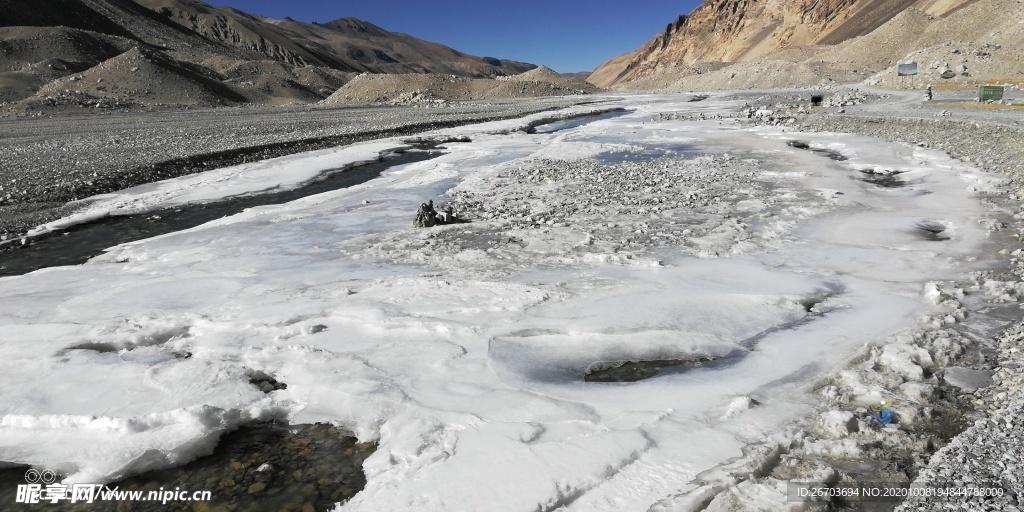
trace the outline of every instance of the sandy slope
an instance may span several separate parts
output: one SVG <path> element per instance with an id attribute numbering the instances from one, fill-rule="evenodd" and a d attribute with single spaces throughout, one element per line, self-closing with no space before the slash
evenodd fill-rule
<path id="1" fill-rule="evenodd" d="M 357 76 L 324 101 L 327 105 L 377 103 L 400 104 L 417 104 L 431 106 L 442 106 L 450 102 L 475 99 L 497 99 L 588 94 L 599 91 L 596 87 L 581 80 L 562 76 L 544 66 L 521 74 L 493 79 L 472 79 L 451 75 L 429 74 L 374 75 L 364 74 Z"/>

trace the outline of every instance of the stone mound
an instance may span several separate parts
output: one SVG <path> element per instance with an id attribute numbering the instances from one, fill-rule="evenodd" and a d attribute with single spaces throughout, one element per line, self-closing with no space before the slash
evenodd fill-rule
<path id="1" fill-rule="evenodd" d="M 444 103 L 452 101 L 473 99 L 473 91 L 476 80 L 452 75 L 430 74 L 360 74 L 322 102 L 327 105 L 384 103 L 392 104 L 427 103 Z"/>
<path id="2" fill-rule="evenodd" d="M 599 90 L 596 86 L 580 81 L 575 81 L 580 83 L 567 86 L 555 82 L 537 81 L 513 80 L 506 81 L 498 79 L 481 95 L 481 99 L 499 99 L 546 96 L 561 96 L 579 94 L 589 94 Z"/>
<path id="3" fill-rule="evenodd" d="M 540 66 L 536 68 L 517 75 L 509 76 L 510 79 L 530 81 L 559 81 L 565 78 L 559 74 L 546 66 Z"/>
<path id="4" fill-rule="evenodd" d="M 268 105 L 317 102 L 327 98 L 357 74 L 316 66 L 294 66 L 278 61 L 267 60 L 255 61 L 244 61 L 229 59 L 214 58 L 204 61 L 203 65 L 215 71 L 225 78 L 224 82 L 246 97 L 249 102 Z"/>
<path id="5" fill-rule="evenodd" d="M 176 61 L 158 51 L 146 50 L 136 47 L 81 73 L 51 82 L 25 102 L 30 106 L 41 106 L 63 104 L 62 97 L 73 105 L 77 98 L 96 98 L 113 100 L 125 105 L 163 106 L 168 105 L 193 106 L 214 106 L 235 104 L 245 102 L 247 98 L 203 72 L 205 68 Z"/>
<path id="6" fill-rule="evenodd" d="M 123 52 L 132 46 L 132 42 L 124 38 L 64 27 L 0 27 L 0 103 L 10 103 L 30 97 L 50 81 L 82 71 Z"/>
<path id="7" fill-rule="evenodd" d="M 520 74 L 507 77 L 497 77 L 498 81 L 529 82 L 552 85 L 556 86 L 551 88 L 566 91 L 582 91 L 585 93 L 593 93 L 600 90 L 598 87 L 583 80 L 576 78 L 564 76 L 545 66 L 541 66 L 532 70 Z"/>

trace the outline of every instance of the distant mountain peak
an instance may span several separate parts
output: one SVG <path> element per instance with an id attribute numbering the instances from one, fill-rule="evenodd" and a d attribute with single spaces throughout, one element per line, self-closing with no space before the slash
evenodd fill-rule
<path id="1" fill-rule="evenodd" d="M 383 37 L 390 35 L 389 32 L 369 22 L 352 17 L 344 17 L 327 22 L 319 25 L 345 32 L 351 32 L 368 35 Z"/>

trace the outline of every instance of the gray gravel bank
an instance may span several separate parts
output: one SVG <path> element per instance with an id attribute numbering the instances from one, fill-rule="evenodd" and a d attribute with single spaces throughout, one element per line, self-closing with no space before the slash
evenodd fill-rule
<path id="1" fill-rule="evenodd" d="M 927 492 L 932 489 L 978 489 L 977 495 L 920 496 L 909 499 L 897 510 L 910 511 L 973 510 L 980 511 L 1019 511 L 1024 497 L 1024 449 L 1024 399 L 1020 392 L 1024 382 L 1024 359 L 1019 348 L 1024 340 L 1024 325 L 1019 324 L 1005 332 L 998 341 L 999 368 L 993 376 L 994 385 L 976 392 L 974 408 L 986 414 L 932 456 L 927 467 L 922 469 L 914 483 Z"/>
<path id="2" fill-rule="evenodd" d="M 971 163 L 988 171 L 1010 178 L 1012 184 L 1019 185 L 1024 179 L 1024 127 L 1009 126 L 992 122 L 943 119 L 921 119 L 820 115 L 815 115 L 802 120 L 798 128 L 813 131 L 829 131 L 853 133 L 939 149 L 958 159 Z"/>

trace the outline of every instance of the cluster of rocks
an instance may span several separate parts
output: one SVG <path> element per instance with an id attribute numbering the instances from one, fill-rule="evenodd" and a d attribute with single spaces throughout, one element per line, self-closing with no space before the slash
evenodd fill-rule
<path id="1" fill-rule="evenodd" d="M 508 221 L 513 228 L 566 227 L 581 217 L 603 218 L 606 222 L 591 226 L 601 231 L 623 228 L 635 235 L 646 235 L 644 223 L 639 221 L 647 214 L 679 208 L 709 207 L 714 199 L 696 180 L 666 166 L 656 169 L 642 163 L 603 165 L 591 160 L 566 161 L 537 160 L 531 166 L 510 168 L 497 175 L 493 186 L 498 192 L 497 201 L 472 191 L 456 190 L 455 198 L 465 211 L 480 219 Z M 663 234 L 665 242 L 685 234 L 679 230 Z M 545 190 L 556 183 L 561 193 L 554 195 Z M 628 242 L 645 243 L 638 238 L 629 237 Z M 683 188 L 690 184 L 698 184 L 697 190 Z M 707 174 L 717 174 L 712 168 Z"/>
<path id="2" fill-rule="evenodd" d="M 806 115 L 809 113 L 804 107 L 789 107 L 775 109 L 766 107 L 760 108 L 747 107 L 741 113 L 745 118 L 754 120 L 759 123 L 776 126 L 784 124 L 792 124 L 796 122 L 796 117 Z"/>
<path id="3" fill-rule="evenodd" d="M 728 254 L 748 254 L 786 243 L 795 220 L 813 210 L 828 211 L 833 199 L 822 194 L 803 194 L 781 177 L 767 177 L 762 162 L 725 153 L 707 154 L 689 158 L 658 156 L 640 160 L 615 161 L 615 151 L 590 159 L 540 159 L 516 161 L 471 175 L 448 193 L 450 203 L 458 206 L 459 218 L 469 223 L 460 229 L 427 230 L 414 236 L 404 233 L 384 235 L 358 241 L 358 251 L 396 260 L 443 266 L 457 264 L 465 272 L 506 273 L 518 268 L 559 267 L 587 262 L 634 266 L 658 265 L 665 247 L 700 258 L 713 258 Z M 763 230 L 749 228 L 757 223 Z"/>
<path id="4" fill-rule="evenodd" d="M 926 330 L 899 334 L 868 346 L 853 365 L 842 371 L 818 391 L 827 406 L 818 415 L 811 430 L 789 452 L 789 458 L 814 462 L 807 467 L 831 466 L 838 481 L 863 484 L 883 482 L 909 484 L 932 454 L 965 426 L 972 407 L 974 384 L 963 375 L 984 374 L 993 362 L 984 355 L 989 351 L 988 341 L 963 333 L 959 326 L 968 314 L 961 301 L 966 293 L 984 293 L 983 277 L 978 275 L 970 290 L 961 289 L 955 283 L 931 283 L 927 294 L 943 312 L 921 319 L 920 323 Z M 886 401 L 894 413 L 894 423 L 887 427 L 857 409 L 880 399 Z M 837 459 L 865 459 L 878 462 L 869 471 L 853 470 L 828 462 Z"/>
<path id="5" fill-rule="evenodd" d="M 988 81 L 1008 76 L 1014 76 L 1017 72 L 1016 66 L 1017 62 L 1013 50 L 1007 51 L 1002 44 L 994 42 L 945 41 L 939 44 L 910 52 L 900 62 L 904 63 L 919 62 L 917 80 L 940 81 L 970 82 L 978 78 Z M 908 78 L 896 76 L 896 72 L 891 69 L 876 74 L 863 82 L 869 85 L 898 86 Z"/>
<path id="6" fill-rule="evenodd" d="M 960 492 L 939 500 L 918 496 L 910 498 L 899 509 L 903 511 L 935 511 L 948 509 L 947 502 L 966 510 L 1017 511 L 1024 500 L 1024 478 L 1020 477 L 1024 462 L 1024 394 L 1024 322 L 1018 322 L 995 338 L 986 352 L 990 370 L 980 372 L 948 367 L 943 378 L 966 392 L 961 398 L 973 409 L 965 418 L 974 422 L 939 450 L 924 464 L 913 484 L 928 489 L 953 489 Z M 1018 249 L 1011 252 L 1015 277 L 1008 281 L 990 280 L 984 283 L 987 292 L 995 302 L 1018 302 L 1024 295 L 1024 262 L 1020 258 L 1024 250 Z M 1024 236 L 1024 213 L 1017 213 L 1015 217 L 1018 236 Z"/>
<path id="7" fill-rule="evenodd" d="M 419 106 L 428 108 L 435 107 L 445 107 L 450 104 L 449 100 L 431 95 L 419 90 L 401 93 L 390 100 L 386 103 L 393 106 L 404 105 Z"/>
<path id="8" fill-rule="evenodd" d="M 958 74 L 965 77 L 970 76 L 967 66 L 963 64 L 956 66 L 956 71 L 950 68 L 949 64 L 947 63 L 942 66 L 942 70 L 939 74 L 940 78 L 947 79 L 955 78 Z M 931 64 L 936 68 L 940 67 L 939 61 L 936 61 Z"/>
<path id="9" fill-rule="evenodd" d="M 749 506 L 742 496 L 757 495 L 783 502 L 797 498 L 786 485 L 803 482 L 840 487 L 916 488 L 919 494 L 944 489 L 962 492 L 979 488 L 980 495 L 921 495 L 902 504 L 899 496 L 884 500 L 834 498 L 806 504 L 801 510 L 857 509 L 890 510 L 898 505 L 907 511 L 974 510 L 1016 511 L 1024 487 L 1018 470 L 1024 463 L 1021 441 L 1024 431 L 1018 420 L 1024 411 L 1024 402 L 1018 393 L 1024 383 L 1024 361 L 1019 346 L 1024 337 L 1024 326 L 1015 326 L 996 341 L 986 340 L 960 328 L 967 312 L 962 301 L 968 293 L 983 295 L 990 301 L 1003 301 L 1006 290 L 985 273 L 976 273 L 968 291 L 951 282 L 931 283 L 925 293 L 943 311 L 920 320 L 925 330 L 911 330 L 866 346 L 850 366 L 817 388 L 824 404 L 805 425 L 793 425 L 764 443 L 748 446 L 735 462 L 697 476 L 695 496 L 706 501 L 713 496 L 716 503 L 734 499 Z M 881 402 L 894 415 L 891 423 L 885 425 L 867 413 L 867 406 Z M 991 382 L 989 368 L 998 365 L 992 388 L 978 388 Z M 985 416 L 962 434 L 956 435 L 978 416 Z M 1011 290 L 1012 300 L 1019 300 L 1018 289 Z M 739 397 L 735 402 L 749 401 L 749 397 Z M 997 345 L 998 356 L 990 356 Z"/>
<path id="10" fill-rule="evenodd" d="M 863 92 L 857 89 L 842 89 L 823 99 L 822 107 L 843 107 L 857 105 L 878 97 L 876 97 Z"/>
<path id="11" fill-rule="evenodd" d="M 659 112 L 655 118 L 655 120 L 660 122 L 682 120 L 720 120 L 731 116 L 728 115 L 716 114 L 709 116 L 701 112 L 694 114 L 687 114 L 675 112 Z"/>
<path id="12" fill-rule="evenodd" d="M 452 224 L 460 221 L 453 205 L 448 204 L 441 208 L 441 212 L 434 209 L 433 199 L 426 202 L 422 203 L 418 210 L 413 223 L 413 227 L 432 227 L 436 225 Z"/>
<path id="13" fill-rule="evenodd" d="M 121 109 L 127 109 L 136 106 L 136 103 L 126 98 L 97 97 L 80 91 L 64 90 L 52 95 L 48 95 L 34 101 L 40 104 L 50 107 L 63 106 L 71 106 L 84 108 L 110 110 Z M 31 111 L 34 104 L 30 102 L 25 105 L 26 111 Z"/>
<path id="14" fill-rule="evenodd" d="M 748 94 L 734 93 L 729 97 L 744 100 L 749 108 L 753 104 L 756 109 L 790 110 L 799 108 L 820 107 L 830 108 L 851 106 L 879 100 L 881 96 L 854 88 L 831 85 L 808 89 L 786 94 L 779 93 L 771 94 Z M 820 104 L 815 104 L 815 97 L 819 100 Z"/>
<path id="15" fill-rule="evenodd" d="M 745 100 L 745 105 L 736 113 L 735 117 L 773 126 L 794 124 L 801 118 L 814 113 L 816 107 L 829 108 L 839 108 L 838 113 L 845 113 L 845 107 L 858 105 L 878 100 L 880 96 L 855 89 L 830 87 L 787 95 L 775 94 L 753 96 L 748 94 L 734 93 L 731 98 Z"/>
<path id="16" fill-rule="evenodd" d="M 273 376 L 261 370 L 249 369 L 247 372 L 250 384 L 258 388 L 263 392 L 268 394 L 274 391 L 286 389 L 288 387 L 286 383 L 279 381 Z M 321 324 L 319 327 L 323 327 Z"/>

